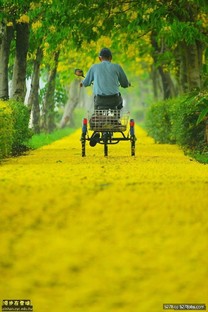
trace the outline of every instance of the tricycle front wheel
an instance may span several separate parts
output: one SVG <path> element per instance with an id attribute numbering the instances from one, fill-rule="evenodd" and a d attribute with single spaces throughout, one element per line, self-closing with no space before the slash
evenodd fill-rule
<path id="1" fill-rule="evenodd" d="M 106 142 L 104 145 L 104 156 L 108 156 L 108 146 Z"/>

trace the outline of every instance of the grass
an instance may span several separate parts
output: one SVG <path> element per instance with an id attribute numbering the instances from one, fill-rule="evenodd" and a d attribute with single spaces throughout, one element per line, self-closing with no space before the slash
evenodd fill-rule
<path id="1" fill-rule="evenodd" d="M 64 137 L 69 135 L 75 131 L 75 129 L 73 128 L 68 128 L 67 126 L 67 128 L 55 130 L 55 131 L 49 134 L 44 133 L 38 134 L 33 135 L 32 137 L 27 144 L 27 147 L 30 149 L 36 149 L 41 147 L 45 145 L 51 144 L 51 143 Z"/>
<path id="2" fill-rule="evenodd" d="M 19 156 L 32 149 L 37 149 L 43 146 L 48 145 L 71 134 L 81 127 L 81 123 L 83 118 L 88 116 L 87 115 L 86 109 L 82 108 L 78 108 L 74 111 L 73 116 L 73 125 L 71 125 L 62 129 L 57 129 L 51 133 L 46 133 L 34 134 L 29 141 L 25 142 L 17 148 L 12 152 L 12 156 Z"/>
<path id="3" fill-rule="evenodd" d="M 50 134 L 42 133 L 38 135 L 36 134 L 32 136 L 32 137 L 26 145 L 29 149 L 36 149 L 49 144 L 53 143 L 53 142 L 58 140 L 71 134 L 78 128 L 81 126 L 81 121 L 84 116 L 85 118 L 86 113 L 85 109 L 81 108 L 78 108 L 74 111 L 73 116 L 73 127 L 67 127 L 62 129 L 58 129 L 51 133 Z"/>
<path id="4" fill-rule="evenodd" d="M 208 164 L 208 152 L 203 152 L 205 153 L 201 152 L 193 152 L 195 153 L 191 153 L 191 157 L 192 157 L 199 162 L 204 164 Z"/>

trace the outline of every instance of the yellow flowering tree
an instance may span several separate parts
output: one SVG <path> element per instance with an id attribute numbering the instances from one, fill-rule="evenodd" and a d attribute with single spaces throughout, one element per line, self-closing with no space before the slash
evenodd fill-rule
<path id="1" fill-rule="evenodd" d="M 39 77 L 44 73 L 50 82 L 50 73 L 56 70 L 63 85 L 70 75 L 68 71 L 73 68 L 82 67 L 86 71 L 92 63 L 96 61 L 98 51 L 105 45 L 112 49 L 115 60 L 125 65 L 132 75 L 141 75 L 142 71 L 150 72 L 153 67 L 156 73 L 154 81 L 160 80 L 162 84 L 164 99 L 174 95 L 174 88 L 171 78 L 171 74 L 176 76 L 182 91 L 188 91 L 201 86 L 203 82 L 200 74 L 202 67 L 202 57 L 205 53 L 205 49 L 207 25 L 206 18 L 208 8 L 204 0 L 200 6 L 198 1 L 186 0 L 180 1 L 175 7 L 173 1 L 155 0 L 148 2 L 141 0 L 137 1 L 117 0 L 112 2 L 99 0 L 95 1 L 91 0 L 79 2 L 75 0 L 53 0 L 27 1 L 20 0 L 14 3 L 10 0 L 3 0 L 3 9 L 1 13 L 2 21 L 0 25 L 0 53 L 7 53 L 5 57 L 1 58 L 0 63 L 4 63 L 4 76 L 8 76 L 5 68 L 8 68 L 9 42 L 7 32 L 11 26 L 16 32 L 16 53 L 13 71 L 13 85 L 12 96 L 24 98 L 26 69 L 28 76 L 32 77 L 31 92 L 28 103 L 33 112 L 38 132 L 39 126 L 39 112 L 38 93 Z M 0 98 L 8 98 L 8 89 L 4 87 L 9 82 L 0 78 Z M 54 104 L 51 109 L 45 98 L 45 115 L 54 115 Z M 49 93 L 54 97 L 55 86 L 53 87 Z M 155 95 L 158 89 L 155 82 Z M 58 75 L 53 75 L 54 81 Z M 55 60 L 58 54 L 60 59 Z M 27 53 L 29 40 L 29 53 Z M 8 46 L 4 46 L 7 40 Z M 48 89 L 51 83 L 47 83 Z"/>
<path id="2" fill-rule="evenodd" d="M 124 33 L 128 39 L 118 44 L 124 47 L 130 44 L 138 45 L 144 35 L 148 34 L 151 39 L 149 49 L 142 49 L 142 53 L 147 53 L 152 56 L 154 62 L 154 66 L 160 76 L 163 88 L 163 95 L 165 99 L 175 94 L 170 75 L 170 71 L 176 76 L 178 83 L 179 91 L 184 92 L 191 91 L 196 88 L 201 88 L 204 82 L 202 72 L 203 66 L 203 55 L 205 55 L 207 43 L 207 35 L 208 29 L 206 19 L 207 21 L 208 6 L 206 1 L 192 0 L 175 1 L 159 0 L 145 1 L 141 0 L 137 1 L 122 1 L 116 0 L 111 3 L 99 1 L 97 3 L 99 15 L 104 16 L 100 30 L 106 33 L 110 33 L 114 38 L 119 38 L 120 34 Z"/>

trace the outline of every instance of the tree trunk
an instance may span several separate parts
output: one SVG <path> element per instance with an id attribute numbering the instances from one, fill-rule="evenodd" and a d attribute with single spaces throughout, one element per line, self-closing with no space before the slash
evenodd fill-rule
<path id="1" fill-rule="evenodd" d="M 80 104 L 82 99 L 82 94 L 83 88 L 80 88 L 80 84 L 82 80 L 83 79 L 79 78 L 76 77 L 71 83 L 68 91 L 69 95 L 68 100 L 65 106 L 64 113 L 61 120 L 60 125 L 61 128 L 63 128 L 67 125 L 68 121 L 72 127 L 75 125 L 73 117 L 73 113 L 78 104 Z"/>
<path id="2" fill-rule="evenodd" d="M 14 64 L 12 82 L 12 86 L 11 97 L 17 100 L 24 102 L 24 100 L 26 92 L 26 67 L 27 63 L 26 61 L 29 44 L 29 24 L 25 23 L 17 23 L 16 26 L 16 51 Z"/>
<path id="3" fill-rule="evenodd" d="M 47 84 L 47 88 L 44 99 L 43 106 L 43 123 L 42 125 L 44 130 L 49 133 L 53 131 L 56 127 L 55 122 L 55 112 L 54 114 L 55 102 L 54 96 L 55 90 L 55 83 L 57 70 L 58 62 L 60 51 L 56 51 L 54 55 L 54 65 L 49 74 Z"/>
<path id="4" fill-rule="evenodd" d="M 193 43 L 187 43 L 191 39 L 187 38 L 188 39 L 179 43 L 180 65 L 180 77 L 179 81 L 183 92 L 189 92 L 198 89 L 200 89 L 202 84 L 201 80 L 202 62 L 203 44 L 201 40 L 201 43 L 199 38 L 191 42 Z M 200 10 L 200 5 L 198 1 L 182 1 L 176 0 L 178 1 L 172 1 L 173 6 L 174 5 L 173 9 L 177 8 L 177 11 L 175 13 L 177 18 L 180 22 L 185 23 L 196 25 L 198 22 L 198 17 Z M 189 31 L 191 35 L 191 28 Z"/>
<path id="5" fill-rule="evenodd" d="M 0 99 L 7 100 L 8 100 L 9 96 L 8 77 L 8 64 L 9 60 L 10 46 L 13 35 L 13 26 L 6 26 L 6 22 L 5 24 L 1 23 L 1 31 L 0 50 Z"/>
<path id="6" fill-rule="evenodd" d="M 163 92 L 162 84 L 161 82 L 161 78 L 158 70 L 154 64 L 153 63 L 151 70 L 151 75 L 153 86 L 153 92 L 155 100 L 157 100 L 161 99 Z"/>
<path id="7" fill-rule="evenodd" d="M 165 71 L 164 70 L 164 64 L 159 64 L 161 65 L 157 65 L 158 71 L 161 77 L 162 84 L 163 88 L 163 98 L 166 99 L 170 98 L 175 96 L 175 88 L 173 83 L 169 72 Z M 160 51 L 163 50 L 159 47 L 156 39 L 156 35 L 153 31 L 151 34 L 151 42 L 152 46 L 154 49 L 154 51 L 152 55 L 154 62 L 156 65 L 158 62 L 158 57 L 159 53 L 164 53 Z"/>
<path id="8" fill-rule="evenodd" d="M 185 45 L 185 52 L 187 68 L 188 87 L 189 91 L 192 91 L 196 89 L 200 89 L 201 87 L 201 72 L 202 56 L 197 45 L 197 43 L 190 45 Z"/>
<path id="9" fill-rule="evenodd" d="M 165 72 L 163 69 L 163 66 L 159 66 L 158 69 L 159 72 L 162 80 L 163 90 L 163 98 L 164 100 L 170 98 L 174 97 L 176 93 L 175 90 L 174 84 L 173 83 L 169 72 Z"/>
<path id="10" fill-rule="evenodd" d="M 199 41 L 194 44 L 188 46 L 186 42 L 184 42 L 180 44 L 179 49 L 179 81 L 180 87 L 183 93 L 189 92 L 201 88 L 202 60 L 202 53 L 203 49 Z"/>
<path id="11" fill-rule="evenodd" d="M 182 91 L 182 93 L 185 93 L 189 91 L 188 80 L 187 62 L 186 57 L 184 50 L 184 44 L 182 44 L 180 48 L 180 62 L 179 75 L 179 79 L 180 87 Z"/>
<path id="12" fill-rule="evenodd" d="M 157 74 L 157 70 L 155 68 L 154 63 L 151 69 L 151 75 L 153 86 L 153 92 L 155 100 L 158 100 L 158 86 L 157 81 L 158 79 Z"/>
<path id="13" fill-rule="evenodd" d="M 31 82 L 31 87 L 27 105 L 29 109 L 32 113 L 32 126 L 34 130 L 35 133 L 40 133 L 40 115 L 39 96 L 39 86 L 40 70 L 40 66 L 43 55 L 43 51 L 42 48 L 38 48 L 36 54 L 36 58 L 34 62 L 33 72 Z"/>

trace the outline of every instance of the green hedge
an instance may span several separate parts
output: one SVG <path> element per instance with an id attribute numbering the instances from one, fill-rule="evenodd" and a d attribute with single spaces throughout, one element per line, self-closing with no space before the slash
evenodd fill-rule
<path id="1" fill-rule="evenodd" d="M 174 99 L 158 102 L 151 105 L 147 111 L 145 123 L 148 133 L 148 134 L 154 138 L 156 142 L 161 143 L 175 143 L 181 146 L 186 148 L 191 149 L 203 150 L 207 145 L 205 134 L 205 124 L 206 116 L 199 121 L 199 117 L 206 109 L 207 102 L 206 101 L 206 95 L 208 99 L 208 94 L 204 93 L 193 94 L 189 96 L 179 97 Z"/>
<path id="2" fill-rule="evenodd" d="M 165 102 L 161 101 L 153 104 L 150 106 L 146 113 L 145 122 L 145 127 L 147 128 L 148 134 L 154 138 L 157 143 L 172 143 L 175 141 L 171 137 L 170 129 L 171 125 L 170 114 L 170 102 L 166 101 Z"/>
<path id="3" fill-rule="evenodd" d="M 7 102 L 0 101 L 0 159 L 5 157 L 9 155 L 10 154 L 12 150 L 13 134 L 13 125 L 12 110 L 10 106 L 9 106 Z"/>
<path id="4" fill-rule="evenodd" d="M 12 153 L 15 154 L 19 154 L 21 151 L 25 149 L 25 143 L 29 140 L 32 135 L 32 133 L 28 126 L 30 117 L 29 111 L 27 107 L 23 104 L 21 102 L 17 102 L 10 99 L 9 104 L 12 110 L 13 117 L 13 121 L 14 129 L 13 134 Z"/>
<path id="5" fill-rule="evenodd" d="M 1 124 L 0 131 L 0 158 L 6 157 L 10 155 L 14 155 L 18 154 L 25 149 L 25 142 L 27 142 L 31 136 L 31 131 L 28 127 L 30 115 L 27 107 L 23 103 L 17 102 L 13 100 L 7 101 L 0 101 L 0 126 Z"/>

